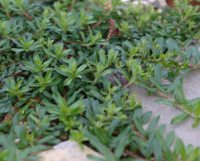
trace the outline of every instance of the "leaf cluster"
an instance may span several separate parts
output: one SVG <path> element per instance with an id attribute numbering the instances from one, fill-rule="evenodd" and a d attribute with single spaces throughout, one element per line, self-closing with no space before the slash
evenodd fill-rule
<path id="1" fill-rule="evenodd" d="M 119 0 L 113 0 L 109 5 L 105 1 L 91 0 L 59 0 L 55 1 L 17 0 L 0 0 L 0 122 L 0 143 L 1 147 L 0 160 L 16 161 L 37 159 L 34 154 L 67 139 L 72 139 L 81 143 L 85 143 L 101 152 L 107 161 L 121 160 L 128 161 L 135 160 L 175 161 L 179 160 L 198 161 L 200 156 L 199 148 L 190 146 L 186 147 L 172 132 L 164 136 L 164 126 L 158 125 L 158 117 L 151 119 L 151 113 L 142 113 L 141 109 L 142 105 L 137 102 L 131 91 L 131 86 L 136 85 L 144 88 L 153 94 L 172 95 L 172 98 L 162 101 L 178 106 L 184 114 L 173 119 L 171 123 L 179 123 L 190 116 L 195 119 L 194 126 L 198 125 L 200 119 L 199 104 L 199 98 L 192 100 L 186 100 L 182 88 L 183 76 L 194 68 L 199 68 L 200 54 L 198 49 L 193 42 L 199 43 L 199 23 L 200 18 L 198 8 L 189 6 L 186 1 L 177 4 L 175 9 L 165 9 L 161 12 L 150 6 L 145 7 L 141 5 L 135 6 L 124 3 Z M 94 159 L 103 160 L 94 157 L 89 156 Z"/>

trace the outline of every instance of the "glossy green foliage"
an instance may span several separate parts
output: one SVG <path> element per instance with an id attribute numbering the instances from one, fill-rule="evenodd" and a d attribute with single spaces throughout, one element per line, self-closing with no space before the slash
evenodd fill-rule
<path id="1" fill-rule="evenodd" d="M 172 95 L 171 99 L 161 100 L 166 103 L 178 106 L 184 113 L 173 119 L 172 123 L 179 123 L 191 116 L 195 119 L 194 126 L 198 126 L 200 118 L 200 99 L 186 100 L 182 89 L 183 75 L 194 68 L 199 68 L 200 54 L 196 46 L 199 42 L 200 17 L 197 7 L 188 6 L 186 1 L 178 4 L 176 9 L 165 9 L 161 12 L 150 6 L 145 7 L 141 5 L 135 6 L 124 3 L 119 0 L 113 0 L 110 4 L 103 0 L 59 0 L 55 1 L 47 0 L 43 1 L 31 0 L 0 0 L 0 122 L 0 160 L 10 161 L 33 160 L 37 159 L 33 154 L 65 140 L 72 139 L 81 143 L 85 143 L 100 152 L 105 157 L 103 161 L 137 161 L 141 160 L 156 161 L 178 161 L 200 161 L 199 149 L 191 146 L 186 147 L 172 132 L 164 136 L 164 126 L 158 125 L 158 117 L 151 118 L 151 112 L 141 113 L 142 104 L 137 101 L 131 91 L 133 85 L 142 87 L 153 94 Z M 91 156 L 94 160 L 102 160 Z"/>

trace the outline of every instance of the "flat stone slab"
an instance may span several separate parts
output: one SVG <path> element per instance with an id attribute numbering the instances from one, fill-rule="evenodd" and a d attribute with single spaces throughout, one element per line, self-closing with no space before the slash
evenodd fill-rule
<path id="1" fill-rule="evenodd" d="M 191 144 L 195 146 L 200 146 L 200 138 L 199 140 L 200 132 L 200 124 L 199 127 L 195 128 L 192 127 L 193 121 L 192 119 L 189 119 L 184 122 L 179 124 L 180 125 L 174 125 L 170 124 L 172 118 L 182 113 L 177 108 L 164 105 L 158 102 L 159 97 L 155 96 L 149 96 L 145 90 L 140 88 L 135 87 L 134 86 L 133 91 L 137 95 L 138 99 L 142 102 L 144 111 L 152 111 L 153 115 L 156 116 L 160 115 L 160 123 L 162 124 L 166 124 L 166 130 L 169 131 L 174 130 L 177 136 L 182 139 L 185 144 Z M 196 70 L 188 74 L 184 80 L 184 91 L 187 98 L 190 99 L 198 97 L 200 97 L 200 70 Z"/>
<path id="2" fill-rule="evenodd" d="M 98 157 L 102 157 L 102 156 L 93 150 L 89 148 L 86 146 L 81 146 L 77 143 L 73 141 L 68 141 L 61 143 L 55 146 L 50 150 L 45 151 L 40 153 L 38 156 L 42 158 L 38 161 L 92 161 L 86 156 L 91 155 Z"/>
<path id="3" fill-rule="evenodd" d="M 149 5 L 150 4 L 156 7 L 157 8 L 161 8 L 166 7 L 167 4 L 166 4 L 165 0 L 132 0 L 134 1 L 128 0 L 121 0 L 124 2 L 130 2 L 130 1 L 134 4 L 132 5 L 136 5 L 140 3 L 144 5 Z"/>

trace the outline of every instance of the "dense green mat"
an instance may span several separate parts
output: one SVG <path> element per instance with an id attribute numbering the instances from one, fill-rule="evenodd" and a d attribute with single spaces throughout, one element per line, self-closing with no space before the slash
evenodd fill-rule
<path id="1" fill-rule="evenodd" d="M 89 146 L 95 149 L 105 157 L 104 161 L 200 161 L 200 149 L 184 145 L 181 140 L 176 138 L 173 132 L 164 135 L 165 126 L 158 125 L 159 117 L 151 118 L 151 112 L 142 113 L 142 104 L 136 101 L 135 96 L 130 91 L 131 86 L 141 86 L 151 93 L 163 96 L 173 95 L 172 99 L 163 101 L 179 107 L 184 113 L 173 119 L 172 123 L 179 123 L 192 116 L 194 120 L 194 126 L 198 126 L 200 115 L 200 99 L 186 100 L 182 88 L 183 77 L 188 71 L 199 68 L 200 54 L 195 45 L 199 44 L 200 32 L 200 15 L 197 8 L 187 5 L 186 1 L 180 0 L 175 9 L 156 10 L 149 6 L 134 6 L 114 0 L 110 4 L 104 0 L 68 0 L 52 1 L 4 0 L 0 0 L 0 114 L 0 143 L 1 147 L 0 156 L 0 161 L 8 161 L 35 160 L 35 152 L 43 150 L 68 139 L 72 139 Z M 95 160 L 104 160 L 91 157 Z M 148 124 L 146 129 L 143 127 Z"/>

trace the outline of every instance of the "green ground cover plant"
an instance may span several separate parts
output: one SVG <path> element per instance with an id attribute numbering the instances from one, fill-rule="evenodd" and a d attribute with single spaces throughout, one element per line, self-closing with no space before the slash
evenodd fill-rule
<path id="1" fill-rule="evenodd" d="M 185 98 L 183 91 L 183 77 L 188 71 L 199 69 L 200 54 L 197 47 L 200 39 L 200 13 L 198 7 L 190 6 L 186 0 L 177 1 L 177 6 L 173 9 L 166 8 L 162 11 L 155 9 L 151 6 L 135 6 L 115 0 L 109 2 L 105 0 L 60 0 L 55 1 L 13 0 L 0 0 L 0 122 L 0 161 L 37 160 L 36 152 L 46 149 L 62 141 L 73 139 L 80 143 L 86 144 L 101 153 L 105 158 L 95 158 L 90 155 L 90 159 L 102 161 L 200 161 L 200 149 L 192 146 L 185 146 L 181 140 L 177 138 L 173 132 L 164 135 L 165 125 L 158 125 L 159 117 L 152 117 L 150 112 L 142 113 L 142 102 L 138 102 L 131 90 L 132 86 L 138 86 L 144 88 L 151 94 L 156 94 L 162 97 L 162 102 L 172 104 L 184 112 L 173 119 L 172 123 L 177 124 L 192 116 L 194 120 L 194 127 L 198 126 L 200 119 L 200 98 L 189 100 Z"/>

